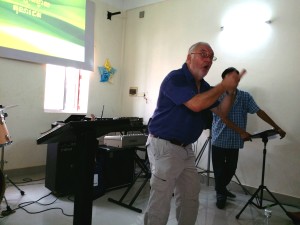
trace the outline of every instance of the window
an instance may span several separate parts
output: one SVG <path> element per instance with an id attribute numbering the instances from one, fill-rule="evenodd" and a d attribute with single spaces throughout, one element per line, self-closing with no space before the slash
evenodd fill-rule
<path id="1" fill-rule="evenodd" d="M 88 98 L 89 82 L 90 72 L 73 68 L 60 66 L 50 65 L 48 64 L 46 67 L 45 96 L 44 101 L 44 112 L 69 113 L 87 113 Z"/>

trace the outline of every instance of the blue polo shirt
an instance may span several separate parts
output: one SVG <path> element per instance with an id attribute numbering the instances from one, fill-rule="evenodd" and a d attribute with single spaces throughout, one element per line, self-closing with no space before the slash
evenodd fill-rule
<path id="1" fill-rule="evenodd" d="M 198 139 L 202 132 L 208 125 L 208 116 L 210 112 L 209 109 L 216 107 L 219 103 L 217 100 L 210 108 L 199 112 L 194 112 L 188 108 L 183 104 L 199 93 L 198 92 L 194 78 L 188 69 L 186 62 L 181 69 L 172 71 L 166 76 L 161 85 L 157 102 L 157 105 L 148 128 L 150 133 L 161 138 L 168 140 L 176 140 L 186 144 L 194 143 Z M 210 89 L 211 87 L 203 78 L 200 85 L 200 93 L 204 92 Z"/>
<path id="2" fill-rule="evenodd" d="M 258 112 L 260 108 L 256 103 L 253 98 L 248 92 L 237 90 L 236 97 L 232 107 L 228 115 L 229 120 L 233 122 L 239 127 L 246 130 L 247 122 L 247 113 L 253 114 Z M 226 126 L 222 121 L 219 116 L 213 113 L 212 134 L 212 144 L 219 147 L 223 148 L 234 149 L 243 148 L 244 142 L 240 135 L 232 129 Z M 219 98 L 221 99 L 224 98 L 224 95 Z"/>

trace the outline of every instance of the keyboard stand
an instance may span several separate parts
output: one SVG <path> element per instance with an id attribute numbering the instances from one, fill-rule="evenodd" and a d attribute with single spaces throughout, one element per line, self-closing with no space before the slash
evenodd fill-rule
<path id="1" fill-rule="evenodd" d="M 134 155 L 134 159 L 135 163 L 139 166 L 141 170 L 139 172 L 135 177 L 131 185 L 126 189 L 124 193 L 119 200 L 111 199 L 113 198 L 108 198 L 108 201 L 112 202 L 119 205 L 137 212 L 141 214 L 142 210 L 133 206 L 134 203 L 137 198 L 144 187 L 147 183 L 150 178 L 151 174 L 151 172 L 148 165 L 149 161 L 147 155 L 147 151 L 145 159 L 141 159 L 135 151 Z M 144 180 L 132 198 L 129 204 L 124 203 L 123 201 L 132 188 L 135 184 L 138 179 L 141 178 L 143 173 L 145 174 Z M 136 148 L 136 150 L 146 151 L 146 149 L 144 148 Z"/>

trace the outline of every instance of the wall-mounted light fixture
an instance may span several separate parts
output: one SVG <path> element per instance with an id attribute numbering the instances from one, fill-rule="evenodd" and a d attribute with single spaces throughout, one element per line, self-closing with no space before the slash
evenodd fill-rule
<path id="1" fill-rule="evenodd" d="M 269 7 L 262 3 L 254 2 L 248 3 L 242 3 L 231 8 L 225 15 L 222 21 L 222 25 L 220 27 L 221 32 L 219 38 L 220 43 L 222 48 L 226 48 L 232 52 L 240 52 L 254 49 L 262 45 L 267 40 L 270 35 L 271 28 L 270 25 L 273 21 L 271 19 L 271 13 Z"/>
<path id="2" fill-rule="evenodd" d="M 114 13 L 107 11 L 107 19 L 111 20 L 111 17 L 115 15 L 121 14 L 120 10 L 119 12 L 114 12 Z"/>
<path id="3" fill-rule="evenodd" d="M 243 24 L 243 20 L 241 23 L 240 21 L 237 25 L 236 23 L 227 25 L 226 27 L 228 28 L 228 27 L 232 28 L 233 27 L 237 29 L 240 29 L 241 27 L 245 27 L 245 26 L 250 25 L 250 28 L 253 27 L 254 27 L 254 28 L 263 24 L 263 21 L 257 22 L 259 23 L 252 22 Z M 270 20 L 266 20 L 268 21 L 264 21 L 264 23 L 269 24 L 270 24 L 274 21 Z M 225 26 L 221 26 L 220 29 L 222 32 L 225 28 Z M 245 28 L 249 28 L 249 26 L 247 27 Z"/>

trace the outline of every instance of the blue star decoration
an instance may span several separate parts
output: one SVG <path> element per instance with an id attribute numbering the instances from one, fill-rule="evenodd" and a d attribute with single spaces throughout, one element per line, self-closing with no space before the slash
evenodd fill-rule
<path id="1" fill-rule="evenodd" d="M 116 71 L 117 70 L 112 67 L 111 66 L 109 59 L 106 59 L 105 64 L 104 62 L 104 66 L 98 67 L 98 68 L 100 75 L 100 82 L 106 82 L 110 81 L 111 83 L 112 76 Z"/>

